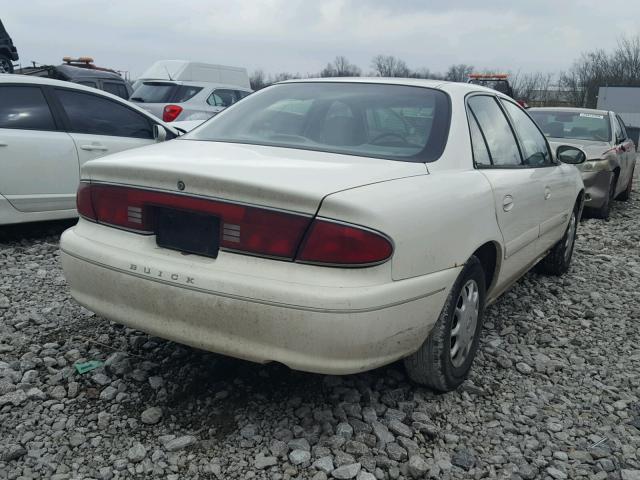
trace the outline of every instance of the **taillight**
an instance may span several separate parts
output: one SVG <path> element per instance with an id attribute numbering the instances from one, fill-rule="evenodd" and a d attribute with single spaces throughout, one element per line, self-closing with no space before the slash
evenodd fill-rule
<path id="1" fill-rule="evenodd" d="M 171 122 L 175 120 L 180 114 L 183 110 L 182 106 L 174 105 L 166 105 L 163 110 L 163 121 L 167 122 Z"/>
<path id="2" fill-rule="evenodd" d="M 78 213 L 82 216 L 91 220 L 96 220 L 96 215 L 93 209 L 91 194 L 91 186 L 89 183 L 81 182 L 77 190 L 76 202 Z"/>
<path id="3" fill-rule="evenodd" d="M 316 219 L 311 226 L 295 260 L 308 263 L 343 266 L 361 266 L 375 264 L 383 262 L 391 256 L 393 249 L 391 242 L 381 234 L 355 226 Z"/>
<path id="4" fill-rule="evenodd" d="M 111 185 L 82 183 L 78 191 L 79 212 L 87 219 L 141 233 L 154 234 L 157 207 L 169 208 L 211 215 L 219 218 L 220 228 L 220 248 L 254 254 L 292 259 L 312 218 L 307 216 L 203 198 L 165 192 L 161 192 Z M 83 213 L 80 209 L 80 202 L 90 204 L 93 215 Z"/>

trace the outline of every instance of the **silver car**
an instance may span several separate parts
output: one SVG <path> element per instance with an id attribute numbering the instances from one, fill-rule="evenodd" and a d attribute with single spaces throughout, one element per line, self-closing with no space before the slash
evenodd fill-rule
<path id="1" fill-rule="evenodd" d="M 130 98 L 131 101 L 166 122 L 178 121 L 206 120 L 253 92 L 248 89 L 236 86 L 193 81 L 148 80 L 138 84 Z"/>
<path id="2" fill-rule="evenodd" d="M 552 146 L 570 143 L 583 149 L 587 154 L 587 161 L 578 166 L 582 173 L 585 189 L 585 211 L 598 218 L 608 218 L 612 199 L 628 200 L 632 187 L 632 182 L 636 156 L 636 147 L 627 134 L 624 122 L 615 112 L 581 108 L 550 107 L 546 108 L 530 108 L 528 112 L 548 138 L 549 142 Z"/>

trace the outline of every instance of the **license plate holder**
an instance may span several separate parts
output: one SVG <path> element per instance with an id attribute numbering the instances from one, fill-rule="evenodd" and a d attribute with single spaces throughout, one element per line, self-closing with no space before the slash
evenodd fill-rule
<path id="1" fill-rule="evenodd" d="M 156 208 L 156 243 L 160 247 L 213 258 L 217 258 L 219 247 L 219 240 L 220 222 L 219 218 L 212 215 L 166 208 Z"/>

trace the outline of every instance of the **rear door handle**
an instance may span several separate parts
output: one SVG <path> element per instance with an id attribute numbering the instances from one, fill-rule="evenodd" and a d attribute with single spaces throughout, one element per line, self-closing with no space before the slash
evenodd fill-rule
<path id="1" fill-rule="evenodd" d="M 86 145 L 82 145 L 79 147 L 83 150 L 90 151 L 107 151 L 108 149 L 107 147 L 100 145 L 84 144 Z"/>
<path id="2" fill-rule="evenodd" d="M 544 195 L 545 200 L 548 200 L 551 196 L 551 191 L 549 187 L 545 187 L 544 194 Z"/>
<path id="3" fill-rule="evenodd" d="M 513 197 L 510 195 L 505 195 L 503 198 L 503 209 L 506 213 L 507 212 L 511 211 L 514 205 L 513 201 Z"/>

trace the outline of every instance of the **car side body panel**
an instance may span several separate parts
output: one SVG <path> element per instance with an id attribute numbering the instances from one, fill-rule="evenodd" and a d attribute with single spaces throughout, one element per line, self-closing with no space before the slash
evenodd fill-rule
<path id="1" fill-rule="evenodd" d="M 465 172 L 453 172 L 407 178 L 373 184 L 332 194 L 325 198 L 319 211 L 320 216 L 364 225 L 383 232 L 395 241 L 395 250 L 392 260 L 392 276 L 395 281 L 462 266 L 477 248 L 488 242 L 502 243 L 502 237 L 497 224 L 490 185 L 479 171 L 470 170 Z M 467 234 L 473 230 L 473 237 Z"/>

